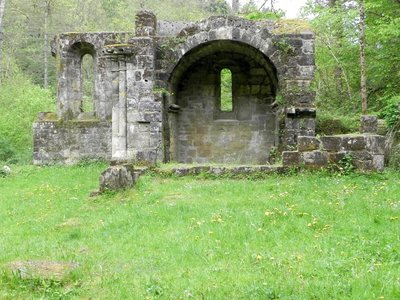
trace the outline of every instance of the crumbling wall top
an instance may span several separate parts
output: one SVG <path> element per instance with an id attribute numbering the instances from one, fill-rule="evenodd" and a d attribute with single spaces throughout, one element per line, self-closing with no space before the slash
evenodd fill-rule
<path id="1" fill-rule="evenodd" d="M 154 13 L 150 11 L 141 11 L 136 14 L 135 23 L 135 30 L 136 36 L 153 36 L 156 34 L 157 30 L 157 19 Z"/>

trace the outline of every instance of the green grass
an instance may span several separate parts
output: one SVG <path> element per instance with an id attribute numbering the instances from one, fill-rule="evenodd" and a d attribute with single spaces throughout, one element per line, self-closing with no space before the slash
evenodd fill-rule
<path id="1" fill-rule="evenodd" d="M 34 298 L 57 299 L 71 298 L 84 299 L 356 299 L 400 299 L 399 213 L 400 205 L 400 174 L 391 172 L 383 174 L 367 175 L 335 176 L 321 173 L 280 176 L 274 175 L 262 180 L 211 179 L 188 177 L 180 178 L 142 177 L 135 189 L 89 199 L 88 193 L 97 187 L 98 174 L 106 167 L 103 163 L 83 166 L 63 167 L 16 167 L 12 176 L 0 179 L 0 272 L 0 299 L 29 299 Z M 17 260 L 50 260 L 80 263 L 80 267 L 61 282 L 36 279 L 26 280 L 11 276 L 6 270 L 9 263 Z"/>

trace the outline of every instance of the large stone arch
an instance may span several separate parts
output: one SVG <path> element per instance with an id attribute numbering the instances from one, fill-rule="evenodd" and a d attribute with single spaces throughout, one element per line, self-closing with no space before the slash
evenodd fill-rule
<path id="1" fill-rule="evenodd" d="M 175 39 L 178 41 L 173 53 L 173 57 L 167 67 L 167 73 L 171 76 L 174 70 L 188 52 L 200 46 L 213 41 L 226 40 L 240 42 L 258 50 L 267 57 L 276 68 L 278 77 L 285 77 L 286 70 L 282 58 L 282 51 L 277 47 L 276 38 L 270 32 L 269 27 L 255 26 L 253 22 L 241 18 L 233 17 L 212 17 L 195 24 L 182 29 Z"/>
<path id="2" fill-rule="evenodd" d="M 173 160 L 185 163 L 195 162 L 200 163 L 212 162 L 219 163 L 240 163 L 263 164 L 268 162 L 272 148 L 277 147 L 278 139 L 278 121 L 274 105 L 279 83 L 276 68 L 269 58 L 260 51 L 247 43 L 241 41 L 229 39 L 216 39 L 209 41 L 203 43 L 193 47 L 182 56 L 172 72 L 169 80 L 171 91 L 170 101 L 176 110 L 170 113 L 170 151 Z M 220 89 L 221 82 L 220 71 L 225 68 L 231 69 L 232 75 L 232 111 L 222 111 L 220 105 L 221 100 Z"/>

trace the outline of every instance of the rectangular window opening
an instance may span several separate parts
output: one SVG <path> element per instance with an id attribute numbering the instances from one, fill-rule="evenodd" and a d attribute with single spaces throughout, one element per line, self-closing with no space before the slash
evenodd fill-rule
<path id="1" fill-rule="evenodd" d="M 220 110 L 224 112 L 232 112 L 233 110 L 233 106 L 232 85 L 232 73 L 230 69 L 224 68 L 223 70 L 222 68 L 220 75 L 221 82 L 220 89 L 221 87 L 220 96 Z"/>
<path id="2" fill-rule="evenodd" d="M 85 54 L 82 58 L 81 65 L 81 73 L 82 91 L 83 97 L 81 105 L 81 112 L 94 112 L 94 61 L 93 56 L 89 54 Z"/>

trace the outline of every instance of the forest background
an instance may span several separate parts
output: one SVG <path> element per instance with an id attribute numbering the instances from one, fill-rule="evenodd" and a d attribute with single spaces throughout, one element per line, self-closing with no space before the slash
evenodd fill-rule
<path id="1" fill-rule="evenodd" d="M 248 19 L 281 19 L 285 12 L 275 9 L 276 0 L 258 1 L 193 0 L 86 0 L 0 0 L 0 161 L 17 162 L 30 162 L 32 147 L 31 125 L 39 111 L 55 111 L 56 87 L 56 74 L 55 65 L 50 53 L 49 44 L 55 34 L 63 32 L 109 31 L 133 31 L 135 13 L 141 9 L 148 9 L 153 11 L 159 19 L 193 21 L 212 15 L 237 14 Z M 317 95 L 318 125 L 319 133 L 326 133 L 334 127 L 339 127 L 340 133 L 357 129 L 357 121 L 362 111 L 362 92 L 360 58 L 360 48 L 365 50 L 365 73 L 366 77 L 365 96 L 368 103 L 368 113 L 376 114 L 386 119 L 388 125 L 392 126 L 398 121 L 400 96 L 400 9 L 400 0 L 308 0 L 301 14 L 309 23 L 316 35 L 316 72 L 313 87 Z M 85 97 L 91 98 L 91 62 L 89 56 L 83 64 L 86 87 Z M 361 13 L 365 9 L 365 18 Z"/>

